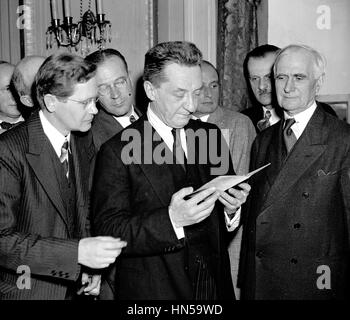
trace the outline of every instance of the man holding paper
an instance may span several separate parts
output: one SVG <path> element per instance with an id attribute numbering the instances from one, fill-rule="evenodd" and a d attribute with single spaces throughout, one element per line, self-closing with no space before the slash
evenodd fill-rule
<path id="1" fill-rule="evenodd" d="M 245 215 L 240 274 L 243 298 L 250 299 L 318 300 L 323 299 L 349 299 L 350 253 L 349 239 L 350 221 L 350 126 L 324 111 L 315 101 L 315 97 L 323 82 L 325 71 L 325 63 L 323 57 L 312 48 L 300 45 L 291 45 L 281 50 L 277 56 L 274 68 L 275 84 L 278 102 L 284 111 L 284 120 L 261 132 L 253 145 L 251 165 L 253 170 L 271 161 L 271 166 L 252 177 L 252 191 L 247 207 L 248 211 Z"/>
<path id="2" fill-rule="evenodd" d="M 234 174 L 228 148 L 216 125 L 190 120 L 195 109 L 202 85 L 200 64 L 202 60 L 202 54 L 195 45 L 187 42 L 165 42 L 157 45 L 148 51 L 145 57 L 144 86 L 147 96 L 151 101 L 146 114 L 103 145 L 97 159 L 93 192 L 93 223 L 98 234 L 118 236 L 129 243 L 125 253 L 117 264 L 116 285 L 117 299 L 185 299 L 208 300 L 234 298 L 227 250 L 225 218 L 229 228 L 233 229 L 232 223 L 237 222 L 237 210 L 246 199 L 250 186 L 245 183 L 239 185 L 241 190 L 231 188 L 227 193 L 218 191 L 214 188 L 204 190 L 185 200 L 187 196 L 213 178 L 216 174 Z M 228 164 L 219 170 L 220 162 Z M 228 218 L 231 213 L 234 217 L 233 222 Z M 130 148 L 134 142 L 136 147 Z M 214 159 L 214 154 L 220 157 Z"/>

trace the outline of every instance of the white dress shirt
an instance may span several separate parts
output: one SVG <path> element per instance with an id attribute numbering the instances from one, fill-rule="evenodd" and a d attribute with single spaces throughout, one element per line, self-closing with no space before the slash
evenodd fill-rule
<path id="1" fill-rule="evenodd" d="M 61 149 L 66 139 L 67 139 L 70 145 L 70 132 L 66 137 L 55 128 L 48 120 L 45 116 L 41 109 L 39 113 L 40 120 L 42 124 L 45 135 L 46 135 L 54 149 L 59 159 L 61 155 Z"/>
<path id="2" fill-rule="evenodd" d="M 159 118 L 154 112 L 150 104 L 147 111 L 147 116 L 150 123 L 155 130 L 160 136 L 166 144 L 171 151 L 172 151 L 174 140 L 171 130 L 174 128 L 168 126 L 162 121 Z M 241 208 L 239 208 L 233 218 L 231 220 L 228 216 L 225 211 L 225 220 L 228 231 L 232 231 L 236 229 L 239 224 L 240 218 Z M 180 132 L 181 145 L 183 149 L 187 158 L 187 147 L 185 130 L 181 127 Z M 184 231 L 183 227 L 177 228 L 173 222 L 170 217 L 171 222 L 178 239 L 184 238 Z M 207 121 L 209 114 L 206 118 Z"/>
<path id="3" fill-rule="evenodd" d="M 314 101 L 309 108 L 293 116 L 288 115 L 284 110 L 284 115 L 285 119 L 292 118 L 294 118 L 296 122 L 291 126 L 291 128 L 297 139 L 299 139 L 306 127 L 308 123 L 315 111 L 317 106 L 315 101 Z"/>
<path id="4" fill-rule="evenodd" d="M 273 125 L 279 121 L 280 121 L 280 117 L 277 114 L 275 109 L 273 108 L 269 109 L 263 106 L 262 106 L 264 114 L 263 116 L 265 117 L 266 111 L 270 111 L 271 117 L 269 118 L 269 122 L 271 126 Z"/>
<path id="5" fill-rule="evenodd" d="M 137 120 L 139 117 L 136 113 L 133 106 L 132 105 L 132 110 L 130 114 L 131 115 L 126 115 L 118 117 L 117 116 L 113 116 L 115 120 L 117 120 L 123 128 L 124 128 L 128 127 L 131 123 L 130 118 L 132 115 Z"/>

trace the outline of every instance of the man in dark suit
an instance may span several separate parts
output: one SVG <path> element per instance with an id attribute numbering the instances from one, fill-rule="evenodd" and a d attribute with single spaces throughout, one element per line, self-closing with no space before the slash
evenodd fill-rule
<path id="1" fill-rule="evenodd" d="M 256 175 L 252 181 L 252 190 L 244 217 L 245 221 L 242 249 L 240 276 L 243 298 L 250 299 L 339 299 L 349 298 L 350 254 L 349 236 L 350 224 L 350 126 L 327 113 L 315 103 L 315 97 L 324 79 L 324 61 L 318 52 L 307 46 L 289 45 L 278 54 L 274 67 L 276 92 L 279 105 L 284 109 L 284 120 L 260 133 L 253 145 L 252 151 L 251 170 L 267 163 L 272 163 L 266 170 Z"/>
<path id="2" fill-rule="evenodd" d="M 21 115 L 14 98 L 10 89 L 10 85 L 11 77 L 13 73 L 15 67 L 11 64 L 6 62 L 0 62 L 0 134 L 15 126 L 15 125 L 24 120 Z"/>
<path id="3" fill-rule="evenodd" d="M 231 161 L 226 143 L 215 125 L 189 120 L 195 110 L 202 85 L 200 65 L 203 56 L 196 46 L 187 42 L 164 42 L 150 49 L 145 56 L 144 85 L 145 91 L 151 102 L 145 115 L 103 145 L 97 159 L 93 192 L 93 220 L 96 233 L 120 237 L 129 243 L 125 253 L 117 264 L 116 291 L 117 299 L 234 299 L 227 248 L 225 219 L 230 231 L 238 224 L 241 205 L 246 199 L 250 186 L 244 183 L 240 184 L 241 190 L 231 188 L 227 193 L 211 188 L 206 189 L 187 199 L 190 194 L 217 174 L 233 173 Z M 219 156 L 219 163 L 211 157 L 215 154 Z"/>
<path id="4" fill-rule="evenodd" d="M 97 68 L 96 73 L 96 80 L 98 88 L 99 105 L 98 103 L 99 112 L 94 118 L 91 131 L 93 138 L 93 142 L 97 152 L 103 143 L 139 118 L 141 114 L 133 104 L 132 83 L 129 74 L 127 62 L 122 54 L 118 51 L 114 49 L 105 49 L 103 50 L 98 50 L 88 55 L 85 59 L 95 64 Z"/>
<path id="5" fill-rule="evenodd" d="M 96 81 L 98 88 L 98 96 L 99 100 L 97 105 L 99 112 L 94 118 L 91 129 L 88 134 L 88 138 L 93 145 L 96 155 L 102 144 L 129 125 L 138 119 L 141 114 L 139 110 L 133 105 L 132 84 L 129 74 L 128 67 L 125 57 L 118 51 L 114 49 L 108 48 L 109 49 L 98 50 L 87 56 L 85 60 L 91 62 L 96 65 Z M 113 281 L 116 271 L 115 267 L 111 266 L 105 271 L 102 279 L 100 300 L 113 300 L 115 296 Z M 93 159 L 92 164 L 90 180 L 90 186 L 92 183 L 95 159 Z"/>
<path id="6" fill-rule="evenodd" d="M 244 75 L 247 83 L 249 95 L 253 104 L 253 107 L 243 110 L 242 113 L 249 117 L 256 129 L 257 133 L 276 123 L 280 120 L 280 116 L 279 109 L 276 105 L 273 86 L 271 81 L 272 77 L 272 68 L 279 48 L 272 45 L 266 44 L 257 47 L 248 53 L 244 61 L 243 66 Z"/>
<path id="7" fill-rule="evenodd" d="M 277 54 L 280 48 L 269 44 L 265 44 L 257 47 L 248 53 L 243 64 L 244 73 L 248 87 L 249 95 L 253 104 L 253 107 L 243 110 L 242 113 L 249 117 L 255 126 L 257 133 L 278 122 L 283 117 L 283 113 L 275 100 L 275 96 L 273 84 L 271 80 L 273 76 L 272 68 Z M 327 112 L 336 117 L 335 111 L 326 103 L 317 102 L 317 104 Z"/>
<path id="8" fill-rule="evenodd" d="M 97 89 L 95 78 L 95 66 L 74 55 L 61 54 L 48 57 L 40 68 L 36 77 L 37 97 L 41 110 L 35 112 L 26 122 L 0 136 L 0 299 L 71 299 L 75 297 L 78 290 L 84 290 L 85 294 L 98 295 L 101 276 L 94 269 L 106 268 L 118 256 L 125 242 L 109 237 L 90 237 L 88 180 L 89 172 L 89 161 L 93 153 L 83 144 L 76 144 L 74 131 L 86 131 L 90 129 L 93 117 L 97 112 L 95 104 Z M 81 289 L 83 283 L 86 287 Z"/>

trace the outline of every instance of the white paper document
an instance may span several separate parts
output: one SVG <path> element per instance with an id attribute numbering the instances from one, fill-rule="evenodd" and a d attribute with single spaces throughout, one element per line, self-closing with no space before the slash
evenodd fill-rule
<path id="1" fill-rule="evenodd" d="M 209 188 L 214 187 L 218 190 L 221 191 L 225 191 L 243 182 L 248 179 L 256 173 L 270 165 L 272 163 L 269 163 L 245 175 L 230 175 L 220 176 L 215 178 L 202 186 L 191 194 L 186 197 L 190 198 L 199 192 Z"/>

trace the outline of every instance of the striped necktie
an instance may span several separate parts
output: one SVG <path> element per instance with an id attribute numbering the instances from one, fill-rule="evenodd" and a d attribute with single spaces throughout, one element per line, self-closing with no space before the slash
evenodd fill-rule
<path id="1" fill-rule="evenodd" d="M 296 122 L 294 118 L 288 118 L 290 119 L 286 119 L 284 125 L 283 134 L 285 145 L 288 154 L 290 152 L 297 140 L 297 139 L 291 127 L 295 122 Z"/>
<path id="2" fill-rule="evenodd" d="M 269 120 L 271 117 L 271 112 L 268 110 L 266 110 L 264 118 L 258 121 L 257 126 L 260 131 L 262 131 L 268 127 L 270 126 L 270 124 Z"/>
<path id="3" fill-rule="evenodd" d="M 65 174 L 66 177 L 69 178 L 69 144 L 67 138 L 66 138 L 61 148 L 61 150 L 60 161 L 63 166 Z"/>

